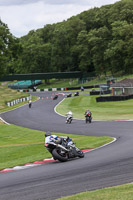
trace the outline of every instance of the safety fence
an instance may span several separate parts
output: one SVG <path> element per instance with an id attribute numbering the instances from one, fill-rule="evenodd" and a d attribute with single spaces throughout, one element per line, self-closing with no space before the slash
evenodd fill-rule
<path id="1" fill-rule="evenodd" d="M 48 89 L 29 89 L 19 90 L 19 92 L 41 92 L 54 91 L 64 91 L 67 89 L 65 88 L 50 88 Z"/>
<path id="2" fill-rule="evenodd" d="M 91 90 L 90 95 L 98 95 L 111 94 L 112 92 L 112 90 L 108 90 L 104 91 L 98 90 L 100 91 L 92 91 Z"/>
<path id="3" fill-rule="evenodd" d="M 113 101 L 122 101 L 126 100 L 133 99 L 133 95 L 128 95 L 126 96 L 101 96 L 96 98 L 97 103 L 98 102 L 102 102 Z"/>
<path id="4" fill-rule="evenodd" d="M 79 90 L 82 88 L 80 87 L 69 87 L 67 88 L 55 88 L 41 89 L 27 89 L 19 90 L 19 92 L 39 92 L 54 91 L 60 91 L 75 90 Z M 87 86 L 81 87 L 84 89 L 98 88 L 101 86 L 97 85 L 90 85 L 92 86 Z"/>
<path id="5" fill-rule="evenodd" d="M 19 98 L 15 100 L 11 101 L 5 103 L 8 107 L 13 106 L 16 104 L 23 102 L 28 101 L 31 99 L 31 96 L 27 97 L 25 97 Z"/>

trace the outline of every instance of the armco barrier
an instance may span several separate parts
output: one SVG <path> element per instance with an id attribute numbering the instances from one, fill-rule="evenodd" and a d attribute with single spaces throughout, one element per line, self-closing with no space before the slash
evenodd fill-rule
<path id="1" fill-rule="evenodd" d="M 133 95 L 128 95 L 126 96 L 105 96 L 97 97 L 96 100 L 97 102 L 101 102 L 114 101 L 122 101 L 126 100 L 133 99 Z"/>
<path id="2" fill-rule="evenodd" d="M 18 90 L 20 92 L 37 92 L 52 91 L 60 91 L 75 90 L 79 90 L 82 88 L 80 87 L 69 87 L 67 88 L 54 88 L 40 89 L 32 89 Z M 86 86 L 82 87 L 85 89 L 98 88 L 101 86 L 97 85 L 92 85 L 90 86 Z"/>
<path id="3" fill-rule="evenodd" d="M 50 88 L 48 89 L 35 89 L 37 90 L 33 89 L 29 89 L 21 90 L 17 90 L 20 92 L 41 92 L 54 91 L 63 91 L 66 89 L 64 88 Z"/>
<path id="4" fill-rule="evenodd" d="M 31 96 L 27 97 L 25 97 L 14 100 L 6 103 L 7 106 L 9 107 L 19 103 L 20 102 L 29 101 L 31 98 Z"/>
<path id="5" fill-rule="evenodd" d="M 90 95 L 99 95 L 100 93 L 100 91 L 92 91 L 91 90 Z"/>
<path id="6" fill-rule="evenodd" d="M 102 95 L 107 94 L 111 94 L 112 91 L 111 90 L 107 90 L 105 91 L 92 91 L 91 90 L 90 95 L 100 95 L 101 94 Z"/>

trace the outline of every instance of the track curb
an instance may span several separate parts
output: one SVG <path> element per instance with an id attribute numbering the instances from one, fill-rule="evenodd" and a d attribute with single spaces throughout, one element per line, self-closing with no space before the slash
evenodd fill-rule
<path id="1" fill-rule="evenodd" d="M 59 162 L 55 160 L 52 158 L 48 158 L 50 159 L 45 159 L 41 161 L 36 161 L 32 163 L 26 163 L 25 165 L 21 166 L 16 166 L 12 168 L 8 168 L 1 170 L 0 169 L 0 174 L 3 174 L 4 173 L 16 171 L 29 168 L 32 167 L 38 166 L 44 164 L 46 164 L 54 162 Z M 116 138 L 113 138 L 113 141 L 112 141 L 97 148 L 93 149 L 93 148 L 81 150 L 85 153 L 86 153 L 99 149 L 108 145 L 111 144 L 117 140 Z"/>
<path id="2" fill-rule="evenodd" d="M 1 170 L 0 169 L 0 174 L 4 173 L 11 172 L 19 170 L 26 169 L 32 167 L 38 166 L 44 164 L 46 164 L 54 162 L 59 162 L 55 160 L 52 158 L 48 158 L 50 159 L 45 159 L 41 161 L 36 161 L 32 163 L 27 163 L 24 165 L 20 166 L 16 166 L 12 168 L 8 168 Z M 86 153 L 95 149 L 83 149 L 85 150 L 81 150 L 85 153 Z"/>

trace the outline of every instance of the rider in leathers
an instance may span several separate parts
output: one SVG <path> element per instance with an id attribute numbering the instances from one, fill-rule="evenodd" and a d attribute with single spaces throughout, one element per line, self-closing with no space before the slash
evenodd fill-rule
<path id="1" fill-rule="evenodd" d="M 61 140 L 64 139 L 69 147 L 70 143 L 71 144 L 75 145 L 74 144 L 72 141 L 72 139 L 67 136 L 68 137 L 60 136 L 60 137 L 56 135 L 52 135 L 50 131 L 49 131 L 45 133 L 45 144 L 46 144 L 50 141 L 52 141 L 56 143 L 61 143 Z"/>
<path id="2" fill-rule="evenodd" d="M 85 112 L 85 116 L 87 116 L 89 113 L 91 117 L 92 113 L 91 112 L 88 108 Z"/>
<path id="3" fill-rule="evenodd" d="M 67 118 L 66 123 L 69 118 L 73 118 L 73 114 L 72 111 L 70 111 L 66 114 Z"/>

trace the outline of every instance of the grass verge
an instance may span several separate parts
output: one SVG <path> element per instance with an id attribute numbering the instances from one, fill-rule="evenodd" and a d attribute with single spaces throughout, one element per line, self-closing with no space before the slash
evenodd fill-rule
<path id="1" fill-rule="evenodd" d="M 72 110 L 73 114 L 74 114 L 74 118 L 84 119 L 84 114 L 86 109 L 90 109 L 92 113 L 93 120 L 114 120 L 129 119 L 133 119 L 133 109 L 132 111 L 133 106 L 133 102 L 132 98 L 131 100 L 115 102 L 96 102 L 96 97 L 98 96 L 94 96 L 86 95 L 88 96 L 83 96 L 67 98 L 60 104 L 57 106 L 56 111 L 64 115 L 69 111 L 67 110 Z"/>
<path id="2" fill-rule="evenodd" d="M 37 160 L 41 160 L 52 157 L 51 156 L 51 154 L 44 147 L 44 133 L 40 131 L 28 129 L 13 125 L 0 125 L 0 170 L 7 168 L 13 167 L 18 165 L 22 165 L 27 163 L 29 162 L 33 162 Z M 79 135 L 71 135 L 70 133 L 69 137 L 71 137 L 76 144 L 76 146 L 80 148 L 80 149 L 91 148 L 96 148 L 106 143 L 110 142 L 114 139 L 113 138 L 107 137 L 94 137 Z M 67 134 L 56 133 L 52 133 L 55 134 L 64 136 Z"/>
<path id="3" fill-rule="evenodd" d="M 111 187 L 97 190 L 93 191 L 92 191 L 81 193 L 74 195 L 58 199 L 59 200 L 82 200 L 80 199 L 85 200 L 132 200 L 133 198 L 133 183 L 129 184 L 127 184 L 119 186 Z"/>
<path id="4" fill-rule="evenodd" d="M 8 83 L 5 82 L 4 84 L 0 83 L 0 112 L 4 112 L 10 110 L 11 110 L 20 106 L 24 105 L 24 104 L 28 103 L 27 101 L 16 104 L 14 106 L 8 107 L 6 104 L 6 102 L 9 102 L 15 100 L 19 98 L 21 98 L 25 97 L 30 96 L 28 93 L 18 92 L 18 90 L 8 88 Z M 38 97 L 32 96 L 32 101 L 35 101 L 37 98 Z"/>

